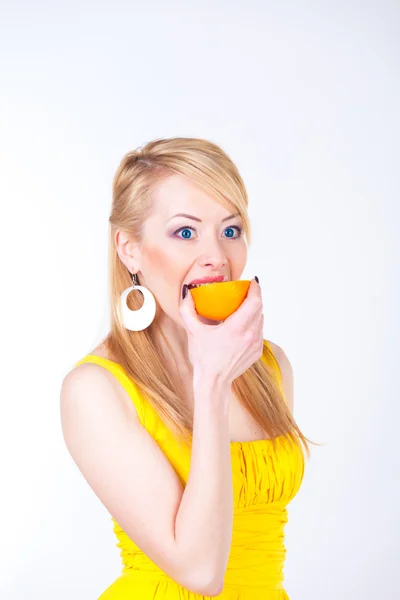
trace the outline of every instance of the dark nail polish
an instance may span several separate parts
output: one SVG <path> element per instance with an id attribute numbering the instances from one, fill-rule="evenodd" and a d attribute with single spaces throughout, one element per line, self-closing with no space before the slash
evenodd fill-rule
<path id="1" fill-rule="evenodd" d="M 256 280 L 258 284 L 259 282 L 259 280 L 257 276 L 255 276 L 255 280 Z"/>
<path id="2" fill-rule="evenodd" d="M 182 299 L 185 299 L 188 289 L 188 288 L 187 284 L 184 284 L 182 291 Z"/>

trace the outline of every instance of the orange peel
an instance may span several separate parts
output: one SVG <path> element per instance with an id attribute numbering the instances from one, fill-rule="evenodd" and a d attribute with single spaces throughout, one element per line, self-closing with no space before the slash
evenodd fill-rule
<path id="1" fill-rule="evenodd" d="M 213 320 L 221 321 L 226 319 L 237 310 L 247 296 L 248 291 L 251 281 L 249 280 L 235 280 L 224 282 L 216 282 L 190 289 L 189 290 L 193 298 L 196 310 L 200 316 Z"/>

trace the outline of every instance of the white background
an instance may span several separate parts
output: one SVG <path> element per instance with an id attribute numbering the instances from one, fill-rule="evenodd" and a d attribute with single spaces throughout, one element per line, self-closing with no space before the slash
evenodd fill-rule
<path id="1" fill-rule="evenodd" d="M 92 600 L 120 574 L 120 559 L 109 515 L 85 481 L 63 445 L 59 412 L 59 391 L 63 375 L 106 333 L 107 229 L 113 175 L 124 153 L 159 137 L 184 136 L 205 137 L 219 144 L 235 161 L 248 187 L 253 240 L 243 278 L 259 277 L 263 292 L 266 338 L 282 346 L 291 361 L 295 376 L 295 416 L 305 435 L 325 446 L 313 447 L 301 490 L 290 505 L 286 536 L 285 585 L 291 600 L 391 600 L 400 597 L 398 574 L 399 538 L 399 394 L 398 387 L 399 333 L 399 58 L 400 10 L 398 2 L 227 2 L 80 2 L 10 2 L 1 4 L 1 90 L 0 99 L 2 360 L 0 437 L 1 477 L 0 596 L 9 600 Z"/>

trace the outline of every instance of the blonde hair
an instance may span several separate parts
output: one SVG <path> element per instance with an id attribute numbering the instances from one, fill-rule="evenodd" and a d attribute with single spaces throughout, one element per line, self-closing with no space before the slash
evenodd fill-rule
<path id="1" fill-rule="evenodd" d="M 193 414 L 185 402 L 182 382 L 173 380 L 167 369 L 154 332 L 158 326 L 156 318 L 150 326 L 141 331 L 131 331 L 125 328 L 120 319 L 119 306 L 121 293 L 132 284 L 132 276 L 119 257 L 115 242 L 116 229 L 123 231 L 140 244 L 142 240 L 143 225 L 152 208 L 152 195 L 159 181 L 174 174 L 179 174 L 190 178 L 218 202 L 229 209 L 234 207 L 242 218 L 244 235 L 250 245 L 251 241 L 250 223 L 247 212 L 248 198 L 244 183 L 234 163 L 219 146 L 205 139 L 176 137 L 153 140 L 140 149 L 127 153 L 122 159 L 114 177 L 111 213 L 109 219 L 109 257 L 110 329 L 103 341 L 111 352 L 113 359 L 120 364 L 149 402 L 172 433 L 181 441 L 191 445 L 193 432 Z M 232 383 L 233 391 L 247 410 L 272 439 L 283 435 L 297 444 L 301 450 L 303 445 L 309 455 L 308 439 L 303 435 L 283 398 L 281 386 L 274 369 L 260 359 Z M 143 303 L 141 294 L 130 294 L 127 303 L 132 310 L 138 310 Z M 264 354 L 270 353 L 269 348 L 264 344 Z M 163 336 L 166 345 L 169 341 Z"/>

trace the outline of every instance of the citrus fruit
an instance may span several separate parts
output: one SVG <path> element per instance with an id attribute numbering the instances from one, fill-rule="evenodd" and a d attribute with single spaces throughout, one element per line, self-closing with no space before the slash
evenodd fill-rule
<path id="1" fill-rule="evenodd" d="M 233 280 L 235 281 L 218 282 L 203 284 L 189 290 L 193 298 L 196 310 L 200 316 L 213 320 L 221 321 L 226 319 L 237 310 L 247 296 L 248 291 L 251 281 L 249 280 Z"/>

